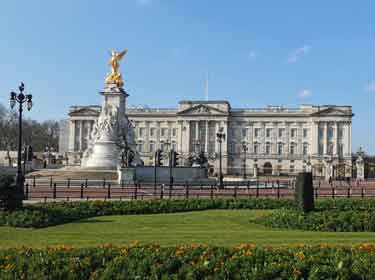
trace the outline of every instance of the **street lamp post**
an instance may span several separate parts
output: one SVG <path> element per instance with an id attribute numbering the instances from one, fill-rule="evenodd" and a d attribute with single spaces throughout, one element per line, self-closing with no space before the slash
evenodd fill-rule
<path id="1" fill-rule="evenodd" d="M 22 119 L 23 105 L 25 102 L 27 106 L 27 110 L 30 111 L 32 107 L 32 95 L 28 94 L 25 95 L 24 92 L 25 87 L 23 83 L 21 81 L 21 85 L 19 87 L 19 93 L 13 92 L 13 90 L 10 94 L 10 101 L 9 99 L 10 107 L 13 109 L 17 102 L 19 105 L 19 124 L 18 143 L 17 166 L 17 170 L 16 183 L 17 189 L 22 196 L 22 200 L 24 196 L 23 183 L 24 181 L 21 166 L 21 156 L 22 134 Z"/>
<path id="2" fill-rule="evenodd" d="M 242 143 L 242 148 L 244 153 L 243 166 L 243 179 L 246 179 L 247 175 L 246 177 L 246 153 L 248 150 L 247 143 L 245 142 Z"/>
<path id="3" fill-rule="evenodd" d="M 220 131 L 216 134 L 218 143 L 219 143 L 219 184 L 220 188 L 223 188 L 223 182 L 222 165 L 222 143 L 224 139 L 225 141 L 225 132 L 224 134 L 223 129 L 222 127 L 218 130 Z"/>

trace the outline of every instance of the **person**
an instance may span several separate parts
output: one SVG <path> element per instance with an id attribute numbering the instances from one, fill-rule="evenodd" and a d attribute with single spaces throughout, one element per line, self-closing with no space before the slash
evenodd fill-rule
<path id="1" fill-rule="evenodd" d="M 330 176 L 328 181 L 329 185 L 332 185 L 332 177 Z"/>

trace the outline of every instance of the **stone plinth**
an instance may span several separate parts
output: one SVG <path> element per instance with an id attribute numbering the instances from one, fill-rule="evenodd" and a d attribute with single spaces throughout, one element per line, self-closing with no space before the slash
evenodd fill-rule
<path id="1" fill-rule="evenodd" d="M 136 178 L 136 168 L 118 168 L 117 173 L 118 171 L 118 184 L 133 184 Z"/>
<path id="2" fill-rule="evenodd" d="M 123 88 L 119 87 L 115 84 L 108 84 L 100 94 L 103 95 L 104 99 L 99 117 L 93 129 L 88 142 L 88 147 L 84 153 L 82 159 L 81 167 L 86 168 L 117 169 L 121 162 L 121 155 L 122 151 L 125 147 L 133 152 L 134 156 L 134 165 L 142 164 L 141 163 L 139 155 L 134 148 L 136 148 L 134 134 L 131 124 L 126 115 L 126 99 L 128 95 Z"/>

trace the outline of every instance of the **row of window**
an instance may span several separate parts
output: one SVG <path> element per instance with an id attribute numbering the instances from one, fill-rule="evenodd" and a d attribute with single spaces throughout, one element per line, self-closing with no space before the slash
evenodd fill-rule
<path id="1" fill-rule="evenodd" d="M 331 140 L 334 138 L 335 132 L 335 128 L 331 126 L 330 126 L 328 127 L 327 128 L 327 137 L 330 141 Z M 337 132 L 337 137 L 340 139 L 342 139 L 344 134 L 344 128 L 340 126 L 339 125 Z M 323 139 L 324 135 L 325 128 L 323 127 L 319 127 L 319 133 L 318 131 L 319 137 L 319 139 Z"/>
<path id="2" fill-rule="evenodd" d="M 174 141 L 172 144 L 161 143 L 158 145 L 157 145 L 154 143 L 149 143 L 148 147 L 148 151 L 146 148 L 147 148 L 147 144 L 143 143 L 138 143 L 137 146 L 137 151 L 141 153 L 148 152 L 154 152 L 158 149 L 160 149 L 165 152 L 166 152 L 170 149 L 177 150 L 177 145 Z"/>
<path id="3" fill-rule="evenodd" d="M 251 135 L 250 134 L 251 129 L 247 128 L 242 128 L 241 130 L 241 134 L 242 138 L 246 138 Z M 263 136 L 263 129 L 261 128 L 254 128 L 254 137 L 259 137 Z M 275 128 L 265 128 L 265 137 L 271 137 L 274 132 Z M 278 128 L 277 130 L 277 134 L 279 138 L 284 137 L 286 132 L 286 128 Z M 290 131 L 290 137 L 292 138 L 296 138 L 297 136 L 298 129 L 296 128 L 291 128 Z M 309 129 L 307 128 L 303 128 L 302 130 L 302 134 L 303 138 L 308 138 L 309 133 Z M 235 132 L 235 129 L 231 129 L 231 136 L 234 136 Z"/>
<path id="4" fill-rule="evenodd" d="M 328 143 L 327 146 L 326 154 L 331 155 L 335 154 L 334 153 L 334 143 Z M 339 143 L 337 147 L 337 153 L 339 156 L 343 156 L 344 152 L 344 145 L 343 143 Z M 318 148 L 318 153 L 319 155 L 323 155 L 324 153 L 324 145 L 323 143 L 319 143 Z"/>
<path id="5" fill-rule="evenodd" d="M 160 128 L 160 136 L 162 137 L 166 137 L 169 136 L 169 128 Z M 157 133 L 159 130 L 158 128 L 155 128 L 153 127 L 149 129 L 149 137 L 156 137 Z M 146 135 L 146 128 L 142 127 L 141 127 L 139 128 L 138 129 L 138 137 L 145 137 Z M 171 131 L 172 137 L 176 137 L 177 133 L 177 128 L 172 128 Z"/>
<path id="6" fill-rule="evenodd" d="M 259 143 L 254 143 L 252 148 L 253 148 L 251 152 L 254 154 L 258 154 L 262 153 L 261 149 L 262 145 Z M 281 155 L 285 153 L 285 144 L 283 143 L 277 143 L 277 149 L 276 154 Z M 297 154 L 297 144 L 292 142 L 289 146 L 289 155 L 293 155 Z M 272 144 L 270 143 L 266 143 L 264 147 L 265 148 L 264 153 L 268 155 L 269 155 L 273 154 L 272 149 Z M 303 143 L 302 154 L 307 156 L 309 151 L 309 147 L 308 143 Z M 230 151 L 232 152 L 236 152 L 235 149 L 236 145 L 233 142 L 231 148 L 230 146 Z"/>

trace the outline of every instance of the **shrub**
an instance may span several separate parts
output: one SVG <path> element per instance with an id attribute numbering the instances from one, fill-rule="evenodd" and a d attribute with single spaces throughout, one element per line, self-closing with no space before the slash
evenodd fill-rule
<path id="1" fill-rule="evenodd" d="M 10 175 L 0 175 L 0 210 L 7 211 L 12 211 L 22 206 L 22 194 L 18 193 L 20 192 L 16 187 L 15 183 L 14 176 Z"/>
<path id="2" fill-rule="evenodd" d="M 304 213 L 291 209 L 277 209 L 270 214 L 256 218 L 256 223 L 262 224 L 269 227 L 278 228 L 295 229 L 317 231 L 357 232 L 367 232 L 365 231 L 374 232 L 375 230 L 375 209 L 367 210 L 349 210 L 343 211 L 335 209 L 331 210 L 324 210 Z"/>
<path id="3" fill-rule="evenodd" d="M 313 210 L 314 208 L 314 201 L 313 184 L 312 173 L 299 173 L 297 177 L 296 183 L 295 194 L 295 198 L 298 211 L 299 210 L 304 212 L 308 212 Z"/>

